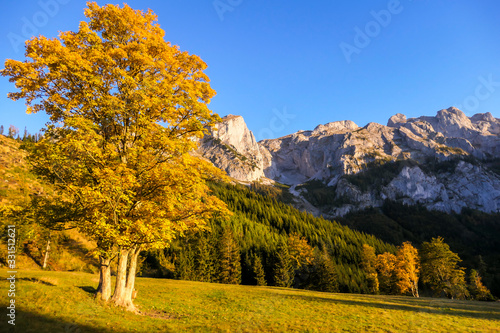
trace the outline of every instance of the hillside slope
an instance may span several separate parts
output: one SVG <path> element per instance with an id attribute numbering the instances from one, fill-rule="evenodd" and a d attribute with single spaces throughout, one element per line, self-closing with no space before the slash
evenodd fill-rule
<path id="1" fill-rule="evenodd" d="M 14 214 L 2 215 L 0 226 L 2 236 L 0 240 L 0 266 L 6 265 L 6 234 L 5 227 L 9 224 L 16 226 L 16 237 L 18 254 L 16 263 L 19 268 L 32 269 L 41 267 L 48 241 L 50 240 L 50 250 L 48 259 L 47 268 L 53 270 L 67 270 L 91 272 L 97 271 L 97 260 L 89 255 L 95 245 L 75 229 L 70 230 L 50 231 L 42 227 L 33 221 L 25 218 L 19 212 Z M 26 159 L 26 151 L 20 148 L 25 143 L 0 135 L 0 214 L 4 214 L 6 210 L 20 210 L 29 206 L 30 198 L 34 196 L 41 196 L 51 192 L 51 186 L 45 183 L 30 172 Z"/>

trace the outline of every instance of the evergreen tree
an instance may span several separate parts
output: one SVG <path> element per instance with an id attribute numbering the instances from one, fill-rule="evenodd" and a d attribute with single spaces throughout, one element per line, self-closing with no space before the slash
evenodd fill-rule
<path id="1" fill-rule="evenodd" d="M 183 280 L 195 280 L 194 261 L 194 257 L 193 252 L 191 248 L 186 241 L 185 246 L 181 248 L 178 258 L 176 268 L 176 278 Z"/>
<path id="2" fill-rule="evenodd" d="M 338 292 L 338 279 L 335 266 L 332 260 L 328 254 L 325 249 L 323 252 L 316 250 L 315 253 L 314 268 L 312 276 L 312 281 L 310 288 L 314 290 L 326 292 Z"/>
<path id="3" fill-rule="evenodd" d="M 3 135 L 4 131 L 4 126 L 2 125 L 0 125 L 0 135 Z"/>
<path id="4" fill-rule="evenodd" d="M 290 287 L 293 285 L 294 277 L 294 271 L 292 259 L 289 253 L 288 244 L 283 240 L 279 242 L 277 249 L 275 253 L 274 278 L 274 284 L 279 287 Z"/>
<path id="5" fill-rule="evenodd" d="M 237 284 L 241 283 L 241 261 L 239 245 L 237 243 L 234 237 L 232 230 L 227 226 L 223 231 L 221 241 L 219 247 L 219 282 L 227 284 Z"/>
<path id="6" fill-rule="evenodd" d="M 265 273 L 264 269 L 260 255 L 256 254 L 255 254 L 253 258 L 252 268 L 256 282 L 258 286 L 266 286 L 267 284 L 265 277 Z"/>
<path id="7" fill-rule="evenodd" d="M 196 239 L 195 247 L 196 249 L 194 261 L 196 274 L 196 280 L 203 282 L 213 282 L 215 275 L 215 270 L 213 258 L 214 253 L 211 244 L 207 238 L 206 233 L 200 233 Z"/>

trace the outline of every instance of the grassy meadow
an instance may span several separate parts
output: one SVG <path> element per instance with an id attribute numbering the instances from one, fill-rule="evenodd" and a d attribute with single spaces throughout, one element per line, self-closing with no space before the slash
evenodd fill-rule
<path id="1" fill-rule="evenodd" d="M 16 286 L 16 332 L 64 332 L 73 333 L 98 332 L 278 332 L 500 332 L 500 303 L 494 303 L 426 298 L 415 299 L 409 297 L 348 294 L 334 294 L 282 288 L 215 284 L 161 279 L 137 278 L 138 297 L 135 302 L 142 311 L 142 315 L 125 312 L 113 306 L 94 300 L 93 293 L 98 283 L 98 275 L 78 272 L 63 272 L 32 270 L 18 271 Z M 0 287 L 0 306 L 5 309 L 8 300 L 7 296 L 6 269 L 0 275 L 3 282 Z M 6 332 L 8 327 L 4 313 L 0 332 Z"/>

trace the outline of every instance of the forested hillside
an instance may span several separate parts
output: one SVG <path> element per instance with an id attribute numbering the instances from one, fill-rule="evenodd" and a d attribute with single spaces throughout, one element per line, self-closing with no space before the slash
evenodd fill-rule
<path id="1" fill-rule="evenodd" d="M 222 267 L 219 259 L 222 254 L 220 248 L 236 248 L 235 260 L 241 259 L 241 281 L 237 276 L 233 282 L 249 284 L 258 284 L 258 268 L 254 262 L 261 262 L 266 284 L 291 286 L 319 290 L 338 290 L 344 292 L 369 293 L 365 274 L 361 269 L 361 253 L 363 244 L 368 244 L 374 247 L 378 253 L 388 252 L 395 253 L 395 247 L 378 239 L 374 236 L 354 231 L 337 223 L 302 212 L 269 196 L 261 195 L 241 185 L 215 184 L 210 185 L 215 194 L 225 202 L 234 214 L 229 222 L 213 221 L 210 226 L 211 232 L 203 232 L 194 234 L 179 240 L 166 253 L 166 261 L 172 262 L 170 273 L 178 278 L 205 281 L 219 281 L 220 272 L 232 268 Z M 281 266 L 290 265 L 286 270 L 291 271 L 292 276 L 283 279 L 276 270 Z M 330 266 L 325 271 L 334 275 L 329 277 L 323 277 L 319 263 Z M 323 279 L 331 279 L 325 287 Z"/>

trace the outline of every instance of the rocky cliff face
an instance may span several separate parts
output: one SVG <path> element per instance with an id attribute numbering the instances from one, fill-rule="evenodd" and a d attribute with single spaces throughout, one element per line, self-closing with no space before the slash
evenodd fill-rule
<path id="1" fill-rule="evenodd" d="M 198 153 L 208 159 L 215 165 L 226 172 L 229 176 L 243 182 L 251 182 L 264 177 L 263 166 L 263 158 L 260 152 L 260 148 L 255 139 L 252 132 L 248 129 L 244 120 L 241 116 L 228 115 L 221 120 L 223 121 L 215 126 L 201 141 Z"/>
<path id="2" fill-rule="evenodd" d="M 449 212 L 459 212 L 464 206 L 488 212 L 500 212 L 500 177 L 487 167 L 500 159 L 500 120 L 487 113 L 468 117 L 461 111 L 455 108 L 438 111 L 435 117 L 406 118 L 403 114 L 397 114 L 389 119 L 387 126 L 371 123 L 361 128 L 351 121 L 339 121 L 317 126 L 313 131 L 302 131 L 277 139 L 263 140 L 257 144 L 241 117 L 233 116 L 225 117 L 219 127 L 203 140 L 201 152 L 217 166 L 227 171 L 230 176 L 242 181 L 253 181 L 265 177 L 293 186 L 291 192 L 306 199 L 311 188 L 299 185 L 314 180 L 322 182 L 333 199 L 331 204 L 320 208 L 321 213 L 333 216 L 343 215 L 350 211 L 381 205 L 387 199 L 408 204 L 420 203 L 429 208 Z M 388 169 L 392 170 L 381 184 L 375 177 L 365 177 L 370 169 L 377 173 L 378 167 L 381 173 Z M 401 161 L 412 161 L 406 165 Z M 309 206 L 307 202 L 301 206 Z"/>

